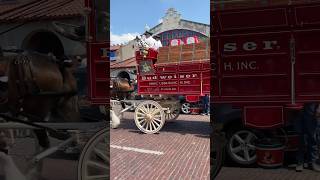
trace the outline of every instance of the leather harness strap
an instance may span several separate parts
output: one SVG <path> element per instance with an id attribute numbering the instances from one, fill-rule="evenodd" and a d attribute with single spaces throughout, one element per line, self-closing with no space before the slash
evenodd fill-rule
<path id="1" fill-rule="evenodd" d="M 16 74 L 17 79 L 16 80 L 16 86 L 19 93 L 19 98 L 23 99 L 26 95 L 33 94 L 36 92 L 39 92 L 39 88 L 36 83 L 34 77 L 33 72 L 31 66 L 31 61 L 28 56 L 19 54 L 13 61 L 14 66 L 14 70 Z"/>

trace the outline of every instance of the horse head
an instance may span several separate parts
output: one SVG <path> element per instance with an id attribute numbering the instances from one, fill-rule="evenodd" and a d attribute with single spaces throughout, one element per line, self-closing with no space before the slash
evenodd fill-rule
<path id="1" fill-rule="evenodd" d="M 127 78 L 117 78 L 113 80 L 113 88 L 120 92 L 132 92 L 134 90 L 134 86 L 131 84 Z"/>

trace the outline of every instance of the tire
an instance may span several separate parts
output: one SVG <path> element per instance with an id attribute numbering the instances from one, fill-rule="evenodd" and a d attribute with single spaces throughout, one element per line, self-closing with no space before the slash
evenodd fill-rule
<path id="1" fill-rule="evenodd" d="M 191 103 L 185 102 L 183 102 L 181 106 L 181 112 L 185 114 L 190 114 L 191 113 L 190 109 L 191 105 Z"/>
<path id="2" fill-rule="evenodd" d="M 237 126 L 235 126 L 228 131 L 227 132 L 227 138 L 226 151 L 229 159 L 238 165 L 247 166 L 254 164 L 256 161 L 256 155 L 254 141 L 258 138 L 256 134 L 252 131 L 248 129 L 244 128 L 234 128 Z"/>
<path id="3" fill-rule="evenodd" d="M 210 169 L 210 173 L 211 179 L 215 179 L 216 177 L 219 173 L 222 167 L 225 160 L 225 149 L 224 140 L 222 139 L 226 138 L 221 135 L 215 134 L 211 137 L 213 137 L 211 141 L 210 160 L 210 164 L 211 168 Z"/>

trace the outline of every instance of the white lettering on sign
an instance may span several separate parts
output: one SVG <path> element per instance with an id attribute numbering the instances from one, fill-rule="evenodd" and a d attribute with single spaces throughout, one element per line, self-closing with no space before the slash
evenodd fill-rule
<path id="1" fill-rule="evenodd" d="M 251 51 L 256 49 L 257 48 L 257 44 L 253 42 L 247 42 L 243 44 L 243 49 L 247 51 Z"/>
<path id="2" fill-rule="evenodd" d="M 198 78 L 198 74 L 194 73 L 190 74 L 180 74 L 179 77 L 180 79 L 189 78 Z"/>
<path id="3" fill-rule="evenodd" d="M 159 90 L 164 91 L 177 91 L 177 88 L 173 87 L 172 88 L 168 87 L 169 88 L 162 88 Z"/>
<path id="4" fill-rule="evenodd" d="M 176 85 L 179 83 L 176 81 L 168 81 L 170 82 L 166 81 L 162 81 L 164 82 L 159 82 L 161 86 L 162 85 Z"/>
<path id="5" fill-rule="evenodd" d="M 263 41 L 264 45 L 264 50 L 272 50 L 273 49 L 273 45 L 276 45 L 277 43 L 277 41 Z"/>
<path id="6" fill-rule="evenodd" d="M 180 84 L 183 85 L 190 85 L 191 83 L 191 81 L 180 81 Z"/>
<path id="7" fill-rule="evenodd" d="M 161 75 L 159 76 L 161 80 L 168 79 L 176 79 L 177 77 L 177 75 Z"/>
<path id="8" fill-rule="evenodd" d="M 237 62 L 225 62 L 224 65 L 224 71 L 234 71 L 251 70 L 257 70 L 258 68 L 256 64 L 257 64 L 256 61 L 239 61 Z"/>
<path id="9" fill-rule="evenodd" d="M 178 79 L 178 77 L 181 79 L 195 78 L 199 78 L 199 75 L 196 73 L 191 73 L 189 74 L 182 74 L 178 75 L 174 74 L 168 75 L 159 75 L 159 80 L 173 80 Z M 143 81 L 150 80 L 156 80 L 158 79 L 156 75 L 154 76 L 141 76 L 141 80 Z M 175 80 L 174 82 L 176 82 Z"/>
<path id="10" fill-rule="evenodd" d="M 141 80 L 157 80 L 157 76 L 143 76 L 142 75 Z"/>
<path id="11" fill-rule="evenodd" d="M 276 48 L 276 47 L 278 48 L 280 47 L 276 46 L 278 42 L 273 40 L 274 41 L 262 41 L 262 44 L 260 46 L 255 42 L 246 42 L 241 45 L 241 48 L 246 51 L 253 51 L 258 49 L 267 50 L 272 50 Z M 232 43 L 225 43 L 224 46 L 224 52 L 233 52 L 238 50 L 238 46 L 240 45 L 234 42 L 230 42 Z"/>
<path id="12" fill-rule="evenodd" d="M 157 82 L 149 82 L 149 85 L 152 86 L 156 86 L 157 84 Z"/>

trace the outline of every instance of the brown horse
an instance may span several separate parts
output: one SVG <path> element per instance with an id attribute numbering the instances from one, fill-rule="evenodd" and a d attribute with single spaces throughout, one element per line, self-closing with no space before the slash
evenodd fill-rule
<path id="1" fill-rule="evenodd" d="M 69 68 L 64 66 L 52 56 L 36 53 L 16 53 L 12 55 L 0 57 L 0 80 L 7 76 L 7 82 L 3 80 L 0 85 L 0 111 L 3 112 L 7 111 L 16 116 L 22 115 L 26 117 L 31 121 L 43 121 L 47 120 L 64 122 L 69 121 L 80 121 L 80 115 L 75 103 L 77 87 L 76 81 Z M 42 147 L 49 147 L 49 142 L 45 130 L 35 130 L 36 134 Z"/>
<path id="2" fill-rule="evenodd" d="M 119 100 L 127 99 L 130 94 L 130 93 L 134 91 L 134 85 L 130 83 L 129 83 L 128 79 L 125 78 L 121 78 L 119 77 L 112 80 L 111 97 L 113 99 L 121 99 Z"/>

